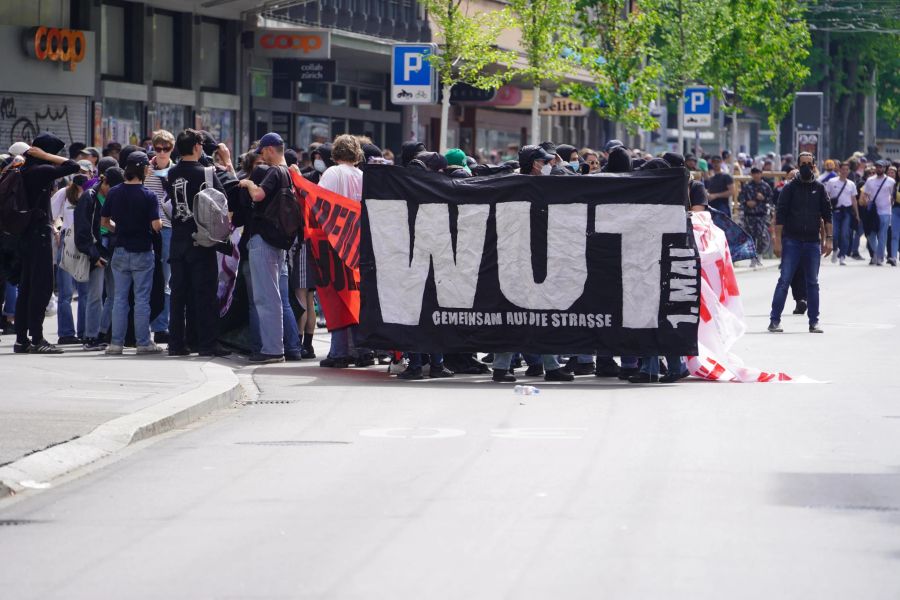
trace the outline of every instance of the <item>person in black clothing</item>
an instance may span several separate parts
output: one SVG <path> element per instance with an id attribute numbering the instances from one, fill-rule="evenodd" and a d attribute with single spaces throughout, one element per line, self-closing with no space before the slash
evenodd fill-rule
<path id="1" fill-rule="evenodd" d="M 79 298 L 79 302 L 85 302 L 87 307 L 85 313 L 86 319 L 83 349 L 87 351 L 103 351 L 107 346 L 99 338 L 104 282 L 112 254 L 109 248 L 103 244 L 100 227 L 102 203 L 101 197 L 105 198 L 111 188 L 124 182 L 124 171 L 117 167 L 111 167 L 103 173 L 97 186 L 87 190 L 81 195 L 75 209 L 74 220 L 75 243 L 78 250 L 90 257 L 91 267 L 87 297 Z"/>
<path id="2" fill-rule="evenodd" d="M 79 166 L 75 161 L 55 155 L 65 147 L 64 142 L 51 133 L 42 133 L 33 140 L 31 148 L 26 152 L 25 161 L 22 171 L 23 184 L 31 212 L 30 222 L 21 237 L 19 251 L 21 262 L 21 269 L 15 318 L 16 334 L 15 353 L 58 354 L 63 351 L 49 343 L 43 336 L 43 322 L 47 305 L 51 299 L 53 284 L 53 263 L 50 195 L 55 180 L 79 172 Z"/>
<path id="3" fill-rule="evenodd" d="M 187 356 L 190 352 L 186 340 L 186 331 L 190 330 L 196 337 L 197 351 L 202 356 L 224 356 L 230 353 L 217 344 L 217 291 L 218 281 L 217 248 L 195 245 L 192 235 L 198 231 L 194 217 L 194 196 L 207 186 L 207 169 L 215 169 L 213 165 L 205 166 L 200 162 L 202 154 L 202 135 L 197 131 L 188 128 L 177 136 L 176 147 L 182 160 L 168 171 L 167 185 L 169 196 L 172 200 L 172 238 L 170 252 L 171 277 L 170 282 L 171 293 L 169 323 L 169 356 Z M 224 192 L 224 188 L 214 172 L 211 180 L 214 188 Z"/>
<path id="4" fill-rule="evenodd" d="M 799 155 L 799 176 L 784 186 L 779 197 L 776 213 L 775 255 L 782 258 L 780 275 L 773 298 L 768 331 L 773 332 L 782 332 L 780 321 L 790 284 L 798 268 L 802 266 L 806 275 L 809 328 L 810 333 L 821 333 L 818 323 L 819 313 L 819 297 L 818 274 L 820 263 L 820 255 L 829 256 L 832 249 L 832 220 L 831 205 L 822 183 L 816 180 L 813 168 L 814 158 L 812 154 L 804 152 Z M 826 237 L 823 245 L 820 237 L 820 230 L 824 222 Z"/>
<path id="5" fill-rule="evenodd" d="M 723 163 L 721 157 L 714 155 L 711 160 L 714 175 L 706 181 L 707 190 L 709 194 L 709 206 L 722 212 L 730 217 L 732 215 L 731 208 L 731 199 L 734 194 L 734 182 L 733 177 L 723 170 Z"/>
<path id="6" fill-rule="evenodd" d="M 318 184 L 322 174 L 330 167 L 334 165 L 331 154 L 332 154 L 333 145 L 329 142 L 318 146 L 310 155 L 313 160 L 313 168 L 312 172 L 304 174 L 305 178 L 313 183 Z"/>

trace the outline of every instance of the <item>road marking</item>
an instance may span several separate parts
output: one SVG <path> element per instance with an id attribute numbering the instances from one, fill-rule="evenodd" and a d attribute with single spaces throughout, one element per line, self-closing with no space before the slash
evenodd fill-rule
<path id="1" fill-rule="evenodd" d="M 467 432 L 459 429 L 445 428 L 374 428 L 359 431 L 359 436 L 382 438 L 411 439 L 438 439 L 465 436 Z"/>

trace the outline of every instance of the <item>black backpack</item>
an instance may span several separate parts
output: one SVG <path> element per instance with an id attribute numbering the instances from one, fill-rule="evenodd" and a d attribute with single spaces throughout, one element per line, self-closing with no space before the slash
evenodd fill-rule
<path id="1" fill-rule="evenodd" d="M 16 235 L 22 234 L 30 222 L 32 214 L 24 187 L 24 180 L 21 167 L 7 169 L 0 177 L 0 232 Z"/>
<path id="2" fill-rule="evenodd" d="M 272 246 L 285 250 L 290 249 L 302 225 L 302 217 L 300 207 L 289 176 L 284 166 L 276 166 L 282 178 L 282 185 L 274 196 L 268 203 L 264 210 L 264 218 L 268 225 L 268 232 L 263 232 L 263 238 Z"/>

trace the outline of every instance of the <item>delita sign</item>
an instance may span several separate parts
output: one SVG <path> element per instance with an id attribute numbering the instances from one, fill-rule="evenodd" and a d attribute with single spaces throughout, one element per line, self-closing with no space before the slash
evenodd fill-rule
<path id="1" fill-rule="evenodd" d="M 42 26 L 25 30 L 24 45 L 28 55 L 41 61 L 61 62 L 68 69 L 74 71 L 77 64 L 84 60 L 86 51 L 86 42 L 84 32 L 77 30 L 50 28 Z"/>
<path id="2" fill-rule="evenodd" d="M 590 110 L 582 104 L 569 98 L 559 96 L 555 96 L 549 107 L 539 110 L 541 116 L 586 116 Z"/>
<path id="3" fill-rule="evenodd" d="M 310 30 L 273 28 L 275 29 L 261 29 L 256 32 L 255 52 L 260 56 L 276 58 L 293 58 L 297 59 L 330 58 L 330 32 L 323 30 Z"/>

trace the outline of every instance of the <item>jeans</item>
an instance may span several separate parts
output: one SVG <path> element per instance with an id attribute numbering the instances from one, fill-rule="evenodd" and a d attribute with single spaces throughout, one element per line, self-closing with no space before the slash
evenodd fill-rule
<path id="1" fill-rule="evenodd" d="M 163 332 L 168 331 L 169 327 L 170 302 L 171 292 L 170 288 L 171 268 L 169 263 L 172 232 L 171 227 L 163 227 L 160 232 L 162 241 L 161 248 L 161 259 L 165 297 L 164 298 L 164 309 L 151 324 L 151 330 L 154 332 Z"/>
<path id="2" fill-rule="evenodd" d="M 31 227 L 23 233 L 20 242 L 20 250 L 21 268 L 15 314 L 15 326 L 17 342 L 24 343 L 28 341 L 28 335 L 30 332 L 32 342 L 38 344 L 43 338 L 43 323 L 47 306 L 52 296 L 53 278 L 53 251 L 51 229 L 48 224 Z"/>
<path id="3" fill-rule="evenodd" d="M 88 282 L 76 282 L 70 274 L 59 267 L 57 273 L 58 305 L 57 315 L 58 329 L 58 337 L 69 337 L 74 336 L 83 337 L 85 329 L 86 306 Z M 71 306 L 73 296 L 76 289 L 79 296 L 77 311 L 77 329 L 76 327 Z"/>
<path id="4" fill-rule="evenodd" d="M 590 354 L 585 355 L 576 355 L 576 360 L 577 364 L 590 364 L 594 362 L 594 356 Z"/>
<path id="5" fill-rule="evenodd" d="M 494 360 L 492 366 L 493 369 L 508 370 L 511 364 L 514 354 L 511 352 L 500 352 L 494 354 Z M 541 361 L 545 371 L 551 371 L 561 368 L 556 356 L 557 355 L 547 354 L 540 355 Z"/>
<path id="6" fill-rule="evenodd" d="M 154 255 L 153 251 L 131 253 L 122 248 L 116 248 L 112 258 L 111 264 L 115 285 L 114 302 L 113 307 L 111 345 L 124 346 L 129 310 L 129 293 L 133 283 L 134 289 L 134 328 L 136 344 L 139 347 L 151 345 L 149 320 L 150 314 L 150 296 L 152 288 L 154 265 Z"/>
<path id="7" fill-rule="evenodd" d="M 283 329 L 283 336 L 284 350 L 286 353 L 299 354 L 301 350 L 300 336 L 296 318 L 290 304 L 289 281 L 289 275 L 286 261 L 282 263 L 279 279 L 279 289 L 281 297 L 282 307 Z"/>
<path id="8" fill-rule="evenodd" d="M 891 225 L 892 215 L 888 214 L 879 214 L 879 226 L 875 234 L 877 239 L 873 242 L 876 252 L 875 254 L 877 263 L 883 263 L 885 259 L 886 248 L 887 244 L 887 234 L 889 226 Z"/>
<path id="9" fill-rule="evenodd" d="M 91 269 L 89 281 L 84 284 L 87 287 L 85 292 L 80 292 L 79 303 L 79 313 L 83 304 L 85 310 L 84 329 L 83 334 L 85 339 L 95 339 L 99 337 L 100 325 L 102 309 L 103 304 L 102 299 L 105 276 L 110 267 L 95 267 Z"/>
<path id="10" fill-rule="evenodd" d="M 5 282 L 3 309 L 2 315 L 14 318 L 18 292 L 18 287 L 11 283 Z"/>
<path id="11" fill-rule="evenodd" d="M 261 343 L 261 353 L 269 355 L 284 355 L 284 336 L 283 307 L 280 290 L 280 274 L 286 264 L 285 251 L 274 247 L 265 242 L 259 234 L 252 236 L 248 244 L 253 300 L 259 323 L 259 331 Z"/>
<path id="12" fill-rule="evenodd" d="M 659 375 L 659 356 L 652 357 L 642 357 L 640 360 L 640 371 L 652 375 Z M 682 357 L 677 355 L 665 356 L 666 363 L 670 373 L 677 374 L 681 374 L 685 372 L 686 368 Z"/>
<path id="13" fill-rule="evenodd" d="M 859 256 L 859 250 L 862 234 L 863 236 L 863 227 L 861 219 L 856 219 L 855 216 L 851 216 L 850 235 L 850 256 Z"/>
<path id="14" fill-rule="evenodd" d="M 356 357 L 357 351 L 355 343 L 356 332 L 359 326 L 353 325 L 331 331 L 331 343 L 328 358 L 335 358 Z"/>
<path id="15" fill-rule="evenodd" d="M 782 245 L 781 270 L 772 301 L 770 320 L 774 322 L 780 322 L 791 281 L 798 268 L 803 268 L 806 279 L 809 324 L 814 324 L 818 322 L 819 314 L 819 292 L 818 275 L 820 264 L 821 248 L 819 242 L 803 242 L 789 238 L 783 238 Z"/>
<path id="16" fill-rule="evenodd" d="M 891 232 L 890 249 L 890 258 L 897 259 L 898 255 L 898 250 L 900 250 L 900 206 L 895 206 L 892 210 Z"/>
<path id="17" fill-rule="evenodd" d="M 833 228 L 835 241 L 837 242 L 835 250 L 839 258 L 844 258 L 851 253 L 850 246 L 850 236 L 851 238 L 850 228 L 852 216 L 852 210 L 848 207 L 843 207 L 836 209 L 833 213 Z"/>

